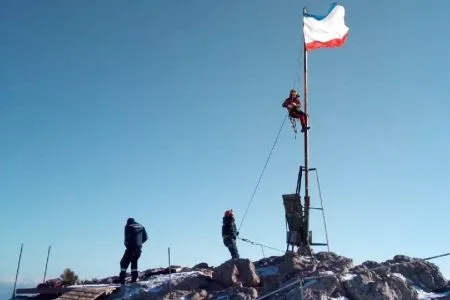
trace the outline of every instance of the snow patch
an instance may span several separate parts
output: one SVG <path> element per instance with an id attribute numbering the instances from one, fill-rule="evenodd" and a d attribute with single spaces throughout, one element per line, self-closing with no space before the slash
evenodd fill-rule
<path id="1" fill-rule="evenodd" d="M 417 291 L 418 295 L 418 299 L 436 299 L 444 297 L 450 295 L 450 291 L 441 293 L 427 292 L 423 290 L 423 289 L 416 285 L 410 280 L 403 275 L 399 273 L 392 273 L 392 275 L 398 278 L 399 278 L 410 285 Z"/>
<path id="2" fill-rule="evenodd" d="M 416 290 L 418 294 L 418 299 L 433 299 L 445 297 L 450 295 L 450 291 L 441 293 L 438 293 L 426 292 L 423 290 L 417 287 L 415 287 Z"/>
<path id="3" fill-rule="evenodd" d="M 392 275 L 398 278 L 399 278 L 405 282 L 408 282 L 408 279 L 403 276 L 402 274 L 398 273 L 392 273 Z"/>
<path id="4" fill-rule="evenodd" d="M 351 280 L 357 276 L 356 274 L 347 273 L 347 274 L 341 276 L 342 281 L 346 281 Z"/>
<path id="5" fill-rule="evenodd" d="M 93 288 L 95 287 L 96 288 L 108 287 L 121 286 L 117 284 L 88 284 L 86 285 L 70 285 L 66 287 L 71 288 L 82 288 L 86 287 Z"/>
<path id="6" fill-rule="evenodd" d="M 123 285 L 117 295 L 113 299 L 117 299 L 125 300 L 129 299 L 139 293 L 143 293 L 156 294 L 168 290 L 169 280 L 174 284 L 183 280 L 190 277 L 194 277 L 198 275 L 205 275 L 199 271 L 192 271 L 188 272 L 173 273 L 169 276 L 168 274 L 160 275 L 155 275 L 144 281 L 140 281 L 136 283 L 127 284 Z M 109 284 L 93 284 L 91 285 L 82 285 L 70 286 L 75 288 L 84 287 L 110 287 L 119 286 L 121 285 Z"/>
<path id="7" fill-rule="evenodd" d="M 323 276 L 328 275 L 333 276 L 336 274 L 332 271 L 321 271 L 323 272 L 319 272 L 319 276 Z"/>

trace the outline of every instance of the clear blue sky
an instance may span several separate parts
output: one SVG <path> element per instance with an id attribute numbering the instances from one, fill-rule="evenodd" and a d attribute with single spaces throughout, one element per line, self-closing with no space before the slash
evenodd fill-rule
<path id="1" fill-rule="evenodd" d="M 140 261 L 140 269 L 167 265 L 167 246 L 171 247 L 173 264 L 191 265 L 204 261 L 216 266 L 230 257 L 220 238 L 223 210 L 233 208 L 239 223 L 285 113 L 280 105 L 294 84 L 303 89 L 297 74 L 301 29 L 301 10 L 306 5 L 312 13 L 326 13 L 330 1 L 179 1 L 30 1 L 0 1 L 0 167 L 1 217 L 0 279 L 14 278 L 20 242 L 25 242 L 21 273 L 22 277 L 41 281 L 48 244 L 53 246 L 47 277 L 57 276 L 66 267 L 71 267 L 83 278 L 117 275 L 123 250 L 123 226 L 130 215 L 147 227 L 150 237 Z M 448 37 L 450 3 L 442 0 L 414 6 L 408 0 L 372 2 L 344 0 L 350 33 L 346 46 L 340 49 L 317 50 L 310 55 L 311 166 L 319 169 L 332 251 L 353 258 L 357 264 L 365 260 L 386 260 L 399 253 L 423 258 L 450 251 L 450 242 L 447 236 L 450 187 L 450 149 Z M 292 129 L 286 123 L 243 227 L 240 236 L 285 250 L 285 225 L 281 194 L 295 192 L 297 166 L 302 163 L 302 138 L 294 139 Z M 241 256 L 256 260 L 262 257 L 261 249 L 239 241 Z M 312 227 L 316 241 L 324 241 L 320 214 L 312 212 Z M 447 277 L 450 273 L 450 258 L 435 260 Z M 312 186 L 312 205 L 318 206 L 317 188 Z M 279 254 L 266 250 L 266 256 Z"/>

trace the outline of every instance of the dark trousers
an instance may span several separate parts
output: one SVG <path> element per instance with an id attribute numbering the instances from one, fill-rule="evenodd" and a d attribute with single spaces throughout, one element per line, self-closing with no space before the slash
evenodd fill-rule
<path id="1" fill-rule="evenodd" d="M 138 248 L 136 249 L 126 249 L 120 262 L 120 265 L 121 269 L 119 277 L 120 277 L 120 281 L 123 285 L 125 282 L 125 278 L 127 269 L 131 262 L 131 270 L 132 282 L 136 282 L 136 281 L 138 277 L 138 259 L 140 258 L 141 254 L 141 250 L 142 249 Z"/>
<path id="2" fill-rule="evenodd" d="M 239 255 L 238 250 L 236 244 L 236 240 L 233 238 L 228 238 L 228 237 L 223 239 L 224 244 L 228 249 L 230 252 L 232 258 L 235 259 L 239 258 Z"/>

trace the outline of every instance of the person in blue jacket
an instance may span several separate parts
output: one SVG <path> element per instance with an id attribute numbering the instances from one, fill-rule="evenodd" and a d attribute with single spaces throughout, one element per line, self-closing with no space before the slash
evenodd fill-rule
<path id="1" fill-rule="evenodd" d="M 138 260 L 141 256 L 143 244 L 147 241 L 148 237 L 145 227 L 140 224 L 133 219 L 135 218 L 128 218 L 124 233 L 124 244 L 126 249 L 120 262 L 121 271 L 119 275 L 120 283 L 123 284 L 125 283 L 125 278 L 128 267 L 131 262 L 131 272 L 132 282 L 136 282 L 138 278 Z"/>

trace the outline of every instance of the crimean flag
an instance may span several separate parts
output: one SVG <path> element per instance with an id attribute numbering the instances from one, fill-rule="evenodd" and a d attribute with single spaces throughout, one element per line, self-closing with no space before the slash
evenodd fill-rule
<path id="1" fill-rule="evenodd" d="M 304 25 L 303 27 L 306 51 L 309 51 L 321 48 L 334 48 L 343 46 L 348 36 L 349 28 L 345 23 L 345 10 L 343 6 L 333 3 L 330 8 L 328 14 L 321 16 L 308 13 L 304 13 L 303 17 Z"/>

